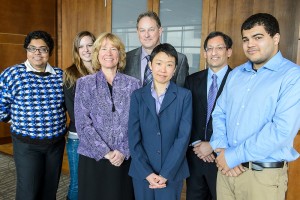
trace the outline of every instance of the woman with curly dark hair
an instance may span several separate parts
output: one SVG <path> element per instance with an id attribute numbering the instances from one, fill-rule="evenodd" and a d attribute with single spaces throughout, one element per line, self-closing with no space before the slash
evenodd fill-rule
<path id="1" fill-rule="evenodd" d="M 62 78 L 63 72 L 60 68 L 52 67 L 48 62 L 50 56 L 53 50 L 54 42 L 50 34 L 44 31 L 33 31 L 26 36 L 24 46 L 27 52 L 27 60 L 23 63 L 15 65 L 6 69 L 0 76 L 0 121 L 11 123 L 11 130 L 13 146 L 13 151 L 17 175 L 17 179 L 16 200 L 55 200 L 60 176 L 64 149 L 65 145 L 66 121 L 63 90 L 63 82 Z"/>

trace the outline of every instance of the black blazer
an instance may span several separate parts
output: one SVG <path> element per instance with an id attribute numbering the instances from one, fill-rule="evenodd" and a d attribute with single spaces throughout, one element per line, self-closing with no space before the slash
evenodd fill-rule
<path id="1" fill-rule="evenodd" d="M 124 73 L 130 76 L 132 76 L 141 80 L 141 62 L 142 46 L 138 48 L 134 49 L 126 53 L 126 65 L 124 71 Z M 178 53 L 178 64 L 174 75 L 171 80 L 175 82 L 178 86 L 183 86 L 185 82 L 186 77 L 188 76 L 189 65 L 188 64 L 187 58 L 184 54 Z"/>
<path id="2" fill-rule="evenodd" d="M 208 69 L 206 69 L 188 76 L 186 79 L 185 83 L 185 87 L 190 90 L 191 90 L 192 94 L 193 110 L 193 116 L 192 129 L 190 143 L 191 143 L 197 140 L 208 141 L 209 141 L 213 132 L 212 125 L 212 119 L 211 115 L 208 124 L 206 136 L 206 140 L 205 137 L 206 122 L 207 114 L 207 79 Z M 229 67 L 223 79 L 218 91 L 216 99 L 217 100 L 221 93 L 225 84 L 228 75 L 231 70 Z"/>

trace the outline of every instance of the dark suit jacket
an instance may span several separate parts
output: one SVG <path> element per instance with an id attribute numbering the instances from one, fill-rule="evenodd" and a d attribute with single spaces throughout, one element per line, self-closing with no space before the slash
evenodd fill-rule
<path id="1" fill-rule="evenodd" d="M 130 76 L 132 76 L 141 80 L 141 62 L 142 46 L 138 48 L 130 51 L 126 53 L 126 65 L 124 71 L 124 73 Z M 172 79 L 177 85 L 182 86 L 184 85 L 185 79 L 188 75 L 189 66 L 188 63 L 187 58 L 184 54 L 178 53 L 178 65 L 176 69 L 175 73 Z"/>
<path id="2" fill-rule="evenodd" d="M 187 89 L 191 90 L 193 98 L 193 120 L 192 127 L 191 138 L 190 142 L 197 141 L 195 140 L 209 141 L 211 137 L 213 131 L 212 126 L 212 119 L 211 115 L 208 124 L 206 136 L 206 140 L 205 137 L 206 122 L 207 114 L 207 79 L 208 69 L 206 69 L 188 76 L 186 79 L 185 86 Z M 216 99 L 219 97 L 222 91 L 226 81 L 228 75 L 231 70 L 229 67 L 223 79 L 218 91 Z"/>
<path id="3" fill-rule="evenodd" d="M 129 175 L 139 180 L 143 180 L 152 173 L 159 174 L 171 181 L 180 181 L 189 176 L 189 170 L 186 158 L 186 151 L 189 143 L 192 120 L 192 96 L 190 91 L 177 85 L 171 81 L 162 103 L 159 114 L 156 113 L 156 108 L 155 101 L 151 94 L 151 84 L 148 85 L 133 92 L 131 99 L 128 128 L 129 147 L 132 160 L 129 172 Z"/>

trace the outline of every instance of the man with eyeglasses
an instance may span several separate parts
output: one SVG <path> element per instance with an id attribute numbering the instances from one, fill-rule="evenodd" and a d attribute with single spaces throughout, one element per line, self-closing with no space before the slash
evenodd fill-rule
<path id="1" fill-rule="evenodd" d="M 232 39 L 227 35 L 221 32 L 211 32 L 204 41 L 204 56 L 206 59 L 207 69 L 195 73 L 186 77 L 185 87 L 192 91 L 193 101 L 193 121 L 190 142 L 190 146 L 187 152 L 187 157 L 189 165 L 190 176 L 187 180 L 186 200 L 216 200 L 216 188 L 217 168 L 214 162 L 215 156 L 209 143 L 213 131 L 211 114 L 216 100 L 221 93 L 228 75 L 231 70 L 227 63 L 228 59 L 232 54 Z"/>
<path id="2" fill-rule="evenodd" d="M 128 75 L 139 79 L 145 86 L 152 81 L 152 73 L 148 65 L 149 57 L 151 53 L 156 46 L 160 44 L 160 39 L 163 29 L 161 26 L 161 22 L 158 16 L 155 12 L 150 11 L 142 13 L 138 16 L 137 23 L 137 32 L 139 40 L 142 45 L 141 47 L 132 50 L 126 53 L 126 66 L 123 72 Z M 184 86 L 185 79 L 188 74 L 189 67 L 188 63 L 187 58 L 184 54 L 178 52 L 178 64 L 176 68 L 175 72 L 171 80 L 180 86 Z"/>
<path id="3" fill-rule="evenodd" d="M 47 200 L 55 200 L 61 171 L 62 161 L 65 143 L 66 123 L 62 77 L 63 71 L 56 67 L 52 67 L 48 62 L 49 58 L 52 53 L 54 46 L 54 42 L 49 33 L 42 31 L 33 31 L 26 36 L 24 46 L 27 52 L 27 60 L 23 63 L 15 65 L 4 70 L 0 76 L 0 121 L 12 123 L 10 128 L 12 137 L 15 163 L 17 176 L 16 200 L 30 200 L 34 199 Z"/>

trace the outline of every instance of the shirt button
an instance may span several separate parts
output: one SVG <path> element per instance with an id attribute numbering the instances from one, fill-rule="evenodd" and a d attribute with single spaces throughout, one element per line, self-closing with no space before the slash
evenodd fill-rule
<path id="1" fill-rule="evenodd" d="M 241 108 L 244 108 L 246 106 L 242 105 Z"/>
<path id="2" fill-rule="evenodd" d="M 247 91 L 249 92 L 250 90 L 248 87 Z"/>
<path id="3" fill-rule="evenodd" d="M 236 142 L 238 141 L 234 140 L 234 144 L 238 143 Z"/>
<path id="4" fill-rule="evenodd" d="M 237 125 L 238 126 L 239 126 L 239 122 L 235 124 Z"/>

